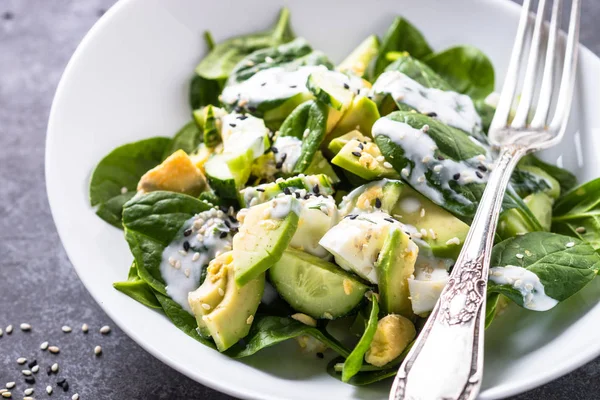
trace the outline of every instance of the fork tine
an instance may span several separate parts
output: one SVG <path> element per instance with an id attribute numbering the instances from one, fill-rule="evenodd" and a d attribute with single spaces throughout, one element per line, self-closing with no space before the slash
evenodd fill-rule
<path id="1" fill-rule="evenodd" d="M 554 84 L 555 56 L 556 48 L 556 43 L 558 32 L 558 27 L 562 6 L 562 0 L 555 0 L 553 6 L 548 36 L 548 40 L 543 75 L 540 92 L 535 114 L 530 126 L 535 129 L 541 129 L 545 127 L 551 103 Z"/>
<path id="2" fill-rule="evenodd" d="M 501 93 L 499 102 L 491 124 L 490 130 L 495 129 L 501 129 L 505 127 L 510 113 L 515 92 L 518 81 L 518 77 L 525 39 L 529 18 L 529 13 L 531 1 L 525 0 L 522 9 L 516 36 L 504 84 Z"/>
<path id="3" fill-rule="evenodd" d="M 536 75 L 538 66 L 539 52 L 541 45 L 540 41 L 542 28 L 544 19 L 545 4 L 546 0 L 540 0 L 538 6 L 534 28 L 527 64 L 524 83 L 517 111 L 511 125 L 512 128 L 517 129 L 525 127 L 527 123 L 527 119 L 531 105 L 536 85 Z"/>
<path id="4" fill-rule="evenodd" d="M 581 0 L 573 0 L 571 11 L 564 65 L 561 80 L 561 85 L 558 97 L 555 114 L 550 125 L 550 130 L 557 130 L 557 137 L 552 141 L 556 143 L 561 139 L 566 129 L 569 114 L 573 97 L 574 85 L 576 74 L 576 70 L 578 55 L 579 32 Z"/>

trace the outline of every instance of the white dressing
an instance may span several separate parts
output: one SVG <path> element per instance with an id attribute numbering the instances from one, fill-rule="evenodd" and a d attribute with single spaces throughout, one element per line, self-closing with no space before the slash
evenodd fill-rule
<path id="1" fill-rule="evenodd" d="M 297 201 L 295 197 L 290 195 L 281 195 L 271 201 L 272 207 L 269 213 L 269 217 L 275 219 L 283 219 L 287 217 L 292 212 L 300 216 L 301 210 L 301 205 L 299 201 Z"/>
<path id="2" fill-rule="evenodd" d="M 265 145 L 269 132 L 262 119 L 254 117 L 250 115 L 246 115 L 235 113 L 224 115 L 221 120 L 222 126 L 221 133 L 223 140 L 224 148 L 224 152 L 236 154 L 250 150 L 252 151 L 252 158 L 255 159 L 264 153 L 266 149 Z"/>
<path id="3" fill-rule="evenodd" d="M 165 283 L 167 295 L 188 312 L 192 312 L 188 302 L 188 294 L 198 288 L 203 267 L 205 266 L 220 253 L 231 250 L 232 236 L 229 230 L 238 228 L 238 223 L 233 221 L 220 210 L 213 209 L 196 215 L 185 222 L 182 228 L 173 241 L 164 249 L 160 266 L 161 275 Z"/>
<path id="4" fill-rule="evenodd" d="M 302 152 L 302 141 L 294 136 L 279 136 L 275 141 L 273 145 L 277 166 L 281 165 L 281 169 L 284 174 L 291 174 Z"/>
<path id="5" fill-rule="evenodd" d="M 450 180 L 462 185 L 470 183 L 486 183 L 489 175 L 481 173 L 475 166 L 490 163 L 486 155 L 482 154 L 465 161 L 457 161 L 446 158 L 440 160 L 435 157 L 435 152 L 438 148 L 434 140 L 426 134 L 427 129 L 416 129 L 406 123 L 392 120 L 388 118 L 381 118 L 373 124 L 372 132 L 374 137 L 381 135 L 389 137 L 392 141 L 404 150 L 404 156 L 415 164 L 412 169 L 408 166 L 401 171 L 402 178 L 406 180 L 417 190 L 438 205 L 442 205 L 445 201 L 441 192 L 435 187 L 431 185 L 425 174 L 431 171 L 438 179 L 442 188 L 451 192 L 454 200 L 468 205 L 471 201 L 450 188 Z"/>
<path id="6" fill-rule="evenodd" d="M 308 78 L 311 73 L 321 70 L 327 70 L 326 66 L 302 66 L 293 70 L 283 67 L 275 67 L 262 70 L 258 72 L 245 81 L 233 85 L 229 85 L 225 87 L 221 95 L 221 99 L 224 103 L 231 104 L 241 103 L 251 107 L 256 107 L 263 102 L 290 98 L 301 93 L 309 93 L 306 84 Z"/>
<path id="7" fill-rule="evenodd" d="M 419 256 L 415 264 L 414 276 L 408 280 L 409 289 L 413 311 L 416 314 L 422 316 L 432 311 L 449 279 L 449 275 L 448 270 L 454 261 L 450 259 L 437 258 L 433 256 L 426 251 L 420 251 Z"/>
<path id="8" fill-rule="evenodd" d="M 546 311 L 557 305 L 558 301 L 546 295 L 544 287 L 539 278 L 535 273 L 524 268 L 515 266 L 508 266 L 504 267 L 494 267 L 490 269 L 489 280 L 500 285 L 509 285 L 520 292 L 523 297 L 523 307 L 530 310 L 539 311 Z"/>
<path id="9" fill-rule="evenodd" d="M 334 199 L 330 196 L 326 197 L 322 196 L 310 196 L 309 198 L 300 200 L 302 206 L 297 230 L 290 243 L 290 247 L 298 249 L 322 258 L 326 258 L 329 254 L 327 250 L 318 243 L 322 237 L 334 226 L 338 223 L 338 211 Z M 300 197 L 304 195 L 301 190 L 299 193 Z"/>
<path id="10" fill-rule="evenodd" d="M 435 113 L 435 118 L 448 125 L 462 130 L 471 134 L 479 132 L 481 128 L 481 120 L 470 97 L 453 91 L 445 91 L 434 88 L 426 88 L 406 75 L 398 71 L 389 71 L 381 74 L 374 84 L 372 90 L 375 95 L 389 94 L 397 101 L 406 104 L 424 114 Z"/>

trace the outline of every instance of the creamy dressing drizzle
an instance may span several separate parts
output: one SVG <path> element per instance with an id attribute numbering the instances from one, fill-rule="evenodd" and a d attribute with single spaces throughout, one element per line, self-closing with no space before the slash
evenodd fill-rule
<path id="1" fill-rule="evenodd" d="M 515 266 L 508 266 L 504 267 L 494 267 L 490 269 L 489 280 L 500 285 L 509 285 L 520 292 L 523 297 L 523 306 L 527 309 L 537 311 L 546 311 L 552 308 L 558 304 L 558 300 L 552 298 L 545 294 L 545 289 L 538 276 L 534 273 L 524 268 Z"/>
<path id="2" fill-rule="evenodd" d="M 302 140 L 299 139 L 293 136 L 280 136 L 274 141 L 273 147 L 277 149 L 277 153 L 275 153 L 275 157 L 277 165 L 281 165 L 281 169 L 284 174 L 291 174 L 302 152 Z"/>
<path id="3" fill-rule="evenodd" d="M 165 283 L 168 296 L 188 312 L 192 312 L 188 302 L 188 294 L 198 288 L 203 267 L 205 266 L 220 253 L 231 250 L 232 237 L 239 224 L 231 220 L 226 214 L 219 210 L 213 209 L 196 215 L 185 222 L 173 241 L 163 250 L 160 268 L 161 275 Z M 189 244 L 189 250 L 185 250 Z M 225 224 L 226 219 L 229 226 Z"/>
<path id="4" fill-rule="evenodd" d="M 280 194 L 277 198 L 271 200 L 272 204 L 272 208 L 270 211 L 270 218 L 277 219 L 283 219 L 287 217 L 292 212 L 300 216 L 302 209 L 301 203 L 292 195 L 286 195 Z"/>
<path id="5" fill-rule="evenodd" d="M 221 133 L 224 145 L 224 151 L 228 153 L 236 153 L 251 150 L 253 159 L 257 158 L 265 152 L 265 138 L 268 137 L 269 131 L 265 125 L 263 120 L 249 115 L 244 115 L 236 113 L 224 115 L 221 120 L 222 126 Z"/>
<path id="6" fill-rule="evenodd" d="M 404 156 L 414 164 L 412 171 L 409 165 L 401 171 L 402 178 L 406 180 L 416 189 L 435 203 L 441 206 L 445 201 L 440 190 L 430 184 L 424 173 L 431 171 L 433 176 L 437 179 L 443 189 L 450 192 L 455 200 L 464 204 L 471 204 L 470 200 L 451 189 L 449 182 L 454 181 L 461 185 L 472 183 L 487 183 L 488 174 L 479 172 L 476 165 L 485 165 L 488 170 L 491 166 L 492 162 L 483 154 L 464 161 L 457 161 L 446 158 L 442 160 L 435 159 L 435 152 L 438 148 L 434 140 L 421 129 L 416 129 L 406 123 L 392 120 L 388 118 L 381 118 L 373 124 L 372 132 L 374 137 L 380 135 L 387 136 L 404 150 Z"/>
<path id="7" fill-rule="evenodd" d="M 316 71 L 327 70 L 326 66 L 302 66 L 293 70 L 283 67 L 275 67 L 262 70 L 258 72 L 245 81 L 225 87 L 222 93 L 221 98 L 224 103 L 230 104 L 234 104 L 242 102 L 250 106 L 256 107 L 260 104 L 266 101 L 285 99 L 289 98 L 301 93 L 309 93 L 306 84 L 307 80 L 310 74 Z"/>
<path id="8" fill-rule="evenodd" d="M 435 118 L 448 125 L 462 130 L 470 134 L 475 134 L 481 131 L 481 120 L 470 97 L 453 91 L 445 91 L 434 88 L 426 88 L 406 75 L 398 71 L 390 71 L 382 73 L 374 84 L 372 90 L 374 94 L 379 95 L 389 94 L 398 102 L 406 104 L 423 114 L 436 113 Z"/>
<path id="9" fill-rule="evenodd" d="M 297 230 L 290 243 L 290 247 L 302 250 L 318 257 L 324 258 L 328 257 L 329 252 L 319 244 L 320 239 L 334 226 L 339 222 L 338 211 L 334 198 L 330 196 L 317 196 L 309 194 L 308 199 L 303 199 L 307 192 L 304 188 L 298 191 L 300 197 L 301 209 L 299 221 Z"/>

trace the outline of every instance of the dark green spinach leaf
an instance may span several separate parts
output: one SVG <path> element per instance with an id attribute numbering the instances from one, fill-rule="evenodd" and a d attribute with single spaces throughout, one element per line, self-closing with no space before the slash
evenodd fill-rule
<path id="1" fill-rule="evenodd" d="M 175 135 L 172 141 L 163 154 L 163 159 L 165 159 L 177 150 L 182 150 L 189 154 L 195 151 L 200 143 L 202 142 L 203 132 L 194 121 L 190 121 L 179 130 Z"/>
<path id="2" fill-rule="evenodd" d="M 540 168 L 559 182 L 561 189 L 561 193 L 564 194 L 570 190 L 577 186 L 577 177 L 569 171 L 554 165 L 545 162 L 540 159 L 534 154 L 526 155 L 520 162 L 520 165 L 531 165 Z"/>
<path id="3" fill-rule="evenodd" d="M 423 86 L 429 88 L 435 88 L 447 91 L 455 89 L 439 75 L 429 66 L 423 62 L 416 59 L 406 52 L 398 53 L 397 59 L 386 67 L 385 71 L 397 71 L 402 73 L 409 77 Z"/>
<path id="4" fill-rule="evenodd" d="M 381 42 L 378 54 L 372 61 L 367 70 L 367 79 L 374 81 L 384 70 L 391 61 L 385 56 L 390 52 L 407 52 L 413 57 L 420 60 L 433 52 L 431 48 L 419 30 L 402 17 L 397 17 L 388 29 Z"/>
<path id="5" fill-rule="evenodd" d="M 494 246 L 490 265 L 494 267 L 516 266 L 524 268 L 537 275 L 544 287 L 545 294 L 558 301 L 563 301 L 579 291 L 587 284 L 593 280 L 600 268 L 600 257 L 591 246 L 577 239 L 570 237 L 548 232 L 533 232 L 523 235 L 508 239 Z M 489 281 L 488 292 L 502 294 L 523 307 L 523 298 L 520 292 L 509 285 L 502 285 Z"/>
<path id="6" fill-rule="evenodd" d="M 571 190 L 558 199 L 554 206 L 552 224 L 552 230 L 556 232 L 578 238 L 590 244 L 596 251 L 600 253 L 600 177 Z"/>
<path id="7" fill-rule="evenodd" d="M 195 74 L 190 83 L 189 94 L 189 100 L 190 108 L 193 110 L 209 105 L 213 105 L 217 106 L 220 104 L 219 97 L 225 80 L 210 80 Z"/>
<path id="8" fill-rule="evenodd" d="M 348 356 L 351 352 L 344 345 L 324 330 L 308 326 L 293 319 L 288 317 L 266 316 L 262 315 L 255 318 L 248 336 L 224 353 L 234 358 L 243 358 L 254 354 L 263 349 L 293 338 L 304 335 L 308 335 L 319 340 L 336 352 L 344 357 Z"/>
<path id="9" fill-rule="evenodd" d="M 161 305 L 158 301 L 154 293 L 150 287 L 145 281 L 138 279 L 138 280 L 119 282 L 114 283 L 113 287 L 123 293 L 142 304 L 153 309 L 162 309 Z"/>
<path id="10" fill-rule="evenodd" d="M 422 60 L 428 65 L 457 91 L 468 95 L 474 99 L 483 99 L 494 90 L 494 83 L 495 77 L 493 65 L 486 55 L 478 49 L 471 46 L 457 46 L 438 53 L 428 55 Z"/>
<path id="11" fill-rule="evenodd" d="M 99 204 L 96 210 L 96 214 L 102 219 L 112 225 L 120 229 L 123 229 L 122 222 L 122 213 L 123 205 L 128 201 L 135 195 L 136 191 L 131 191 L 116 196 L 103 203 Z"/>
<path id="12" fill-rule="evenodd" d="M 212 81 L 221 81 L 227 79 L 234 68 L 244 57 L 259 49 L 276 46 L 282 43 L 285 43 L 295 38 L 289 23 L 290 14 L 288 8 L 282 8 L 278 21 L 274 27 L 268 31 L 240 36 L 229 39 L 217 44 L 199 64 L 196 68 L 196 74 L 205 79 Z"/>
<path id="13" fill-rule="evenodd" d="M 368 321 L 364 333 L 350 355 L 345 360 L 342 372 L 342 381 L 347 382 L 360 371 L 363 364 L 364 355 L 368 350 L 375 335 L 378 323 L 379 306 L 376 296 L 371 296 L 371 309 Z"/>

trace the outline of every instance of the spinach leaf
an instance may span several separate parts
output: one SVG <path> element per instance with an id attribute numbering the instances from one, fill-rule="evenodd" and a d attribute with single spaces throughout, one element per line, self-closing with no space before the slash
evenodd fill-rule
<path id="1" fill-rule="evenodd" d="M 600 257 L 591 246 L 577 239 L 549 232 L 534 232 L 508 239 L 494 246 L 491 259 L 491 265 L 500 267 L 515 266 L 524 268 L 537 275 L 544 287 L 545 294 L 558 301 L 563 301 L 577 292 L 594 279 L 600 268 Z M 511 285 L 502 285 L 489 281 L 488 292 L 503 294 L 519 305 L 523 306 L 523 295 Z"/>
<path id="2" fill-rule="evenodd" d="M 531 165 L 540 168 L 551 176 L 559 182 L 561 189 L 561 193 L 565 193 L 574 188 L 577 184 L 577 177 L 570 172 L 566 170 L 555 165 L 550 164 L 543 161 L 533 154 L 531 154 L 526 156 L 521 160 L 520 165 Z"/>
<path id="3" fill-rule="evenodd" d="M 161 305 L 163 310 L 167 316 L 175 326 L 191 337 L 203 344 L 214 349 L 217 349 L 213 341 L 200 336 L 197 330 L 197 324 L 195 318 L 169 297 L 159 293 L 155 293 L 157 299 Z"/>
<path id="4" fill-rule="evenodd" d="M 552 222 L 552 230 L 558 233 L 576 237 L 590 244 L 596 251 L 600 253 L 600 177 L 571 190 L 558 199 L 554 206 Z"/>
<path id="5" fill-rule="evenodd" d="M 175 135 L 172 141 L 163 154 L 163 159 L 165 159 L 176 151 L 180 149 L 189 154 L 195 151 L 200 143 L 202 142 L 202 131 L 194 121 L 190 121 L 179 130 Z"/>
<path id="6" fill-rule="evenodd" d="M 144 281 L 140 279 L 131 281 L 117 282 L 113 284 L 113 287 L 123 293 L 142 304 L 148 307 L 156 309 L 162 309 L 161 305 L 158 301 L 154 293 L 148 284 Z"/>
<path id="7" fill-rule="evenodd" d="M 347 382 L 360 371 L 360 369 L 363 364 L 363 359 L 365 354 L 368 350 L 377 330 L 379 307 L 376 295 L 371 297 L 371 298 L 372 303 L 369 318 L 364 333 L 350 355 L 345 360 L 342 372 L 342 381 Z"/>
<path id="8" fill-rule="evenodd" d="M 369 80 L 373 81 L 381 74 L 390 62 L 386 56 L 390 52 L 398 52 L 402 51 L 407 52 L 417 59 L 421 59 L 432 53 L 431 48 L 419 30 L 406 20 L 397 16 L 382 39 L 378 54 L 372 61 L 367 71 L 367 76 Z"/>
<path id="9" fill-rule="evenodd" d="M 448 82 L 457 91 L 468 95 L 474 99 L 483 99 L 494 90 L 494 84 L 495 76 L 493 66 L 491 62 L 485 54 L 478 49 L 471 46 L 457 46 L 438 53 L 428 55 L 422 60 L 428 65 L 438 74 Z"/>
<path id="10" fill-rule="evenodd" d="M 283 341 L 304 335 L 309 335 L 319 340 L 339 354 L 345 357 L 351 353 L 340 342 L 324 330 L 308 326 L 291 318 L 286 317 L 268 316 L 263 315 L 255 318 L 248 336 L 241 342 L 237 344 L 224 353 L 234 358 L 242 358 L 252 355 L 261 350 L 279 343 Z"/>
<path id="11" fill-rule="evenodd" d="M 551 188 L 547 181 L 540 176 L 529 171 L 517 168 L 514 171 L 511 176 L 511 183 L 512 187 L 521 198 L 524 198 L 532 193 L 545 192 Z"/>
<path id="12" fill-rule="evenodd" d="M 318 101 L 310 100 L 297 107 L 284 121 L 280 129 L 280 136 L 293 136 L 302 141 L 301 153 L 294 167 L 293 174 L 297 174 L 304 173 L 311 163 L 314 157 L 325 137 L 328 114 L 328 107 L 323 103 Z"/>
<path id="13" fill-rule="evenodd" d="M 209 105 L 206 109 L 206 116 L 204 119 L 203 129 L 204 129 L 203 136 L 203 140 L 207 147 L 213 148 L 221 142 L 221 138 L 220 131 L 218 128 L 218 120 L 215 114 L 214 107 Z"/>
<path id="14" fill-rule="evenodd" d="M 490 326 L 494 319 L 497 314 L 497 308 L 500 296 L 500 293 L 491 293 L 491 292 L 487 294 L 486 304 L 486 308 L 485 329 L 486 329 Z"/>
<path id="15" fill-rule="evenodd" d="M 216 44 L 216 43 L 212 34 L 209 30 L 206 30 L 203 35 L 205 42 L 209 51 L 213 50 L 215 48 Z"/>
<path id="16" fill-rule="evenodd" d="M 402 73 L 424 86 L 428 88 L 435 88 L 447 91 L 455 89 L 439 75 L 429 66 L 423 62 L 412 57 L 406 52 L 398 53 L 397 59 L 386 67 L 385 71 L 397 71 Z"/>
<path id="17" fill-rule="evenodd" d="M 217 106 L 220 104 L 219 100 L 219 96 L 222 90 L 223 83 L 224 81 L 206 79 L 199 75 L 194 75 L 190 83 L 189 94 L 189 100 L 190 108 L 193 110 L 200 108 L 207 105 L 213 105 Z"/>
<path id="18" fill-rule="evenodd" d="M 172 139 L 163 137 L 156 137 L 123 145 L 113 150 L 99 162 L 92 174 L 89 189 L 90 204 L 98 207 L 96 212 L 98 216 L 115 227 L 122 228 L 121 222 L 122 206 L 127 201 L 136 193 L 138 183 L 143 174 L 160 163 L 163 159 L 163 154 L 170 145 Z"/>
<path id="19" fill-rule="evenodd" d="M 165 286 L 160 271 L 163 250 L 173 239 L 185 222 L 194 215 L 210 208 L 207 203 L 193 197 L 178 193 L 162 191 L 157 191 L 143 195 L 137 196 L 125 204 L 123 211 L 123 224 L 125 228 L 125 236 L 137 264 L 139 276 L 145 281 L 156 291 L 166 295 Z"/>
<path id="20" fill-rule="evenodd" d="M 227 85 L 235 84 L 246 80 L 258 72 L 268 68 L 279 67 L 285 67 L 286 69 L 293 70 L 301 66 L 310 65 L 324 65 L 329 69 L 333 69 L 333 64 L 324 53 L 314 50 L 308 42 L 303 38 L 298 38 L 290 42 L 256 51 L 250 54 L 238 63 L 230 74 Z"/>
<path id="21" fill-rule="evenodd" d="M 270 30 L 263 32 L 240 36 L 229 39 L 217 44 L 199 64 L 196 68 L 196 74 L 205 79 L 213 81 L 218 81 L 227 79 L 229 75 L 239 61 L 255 51 L 263 48 L 275 46 L 292 40 L 294 36 L 289 23 L 290 14 L 288 8 L 282 8 L 277 24 Z"/>

